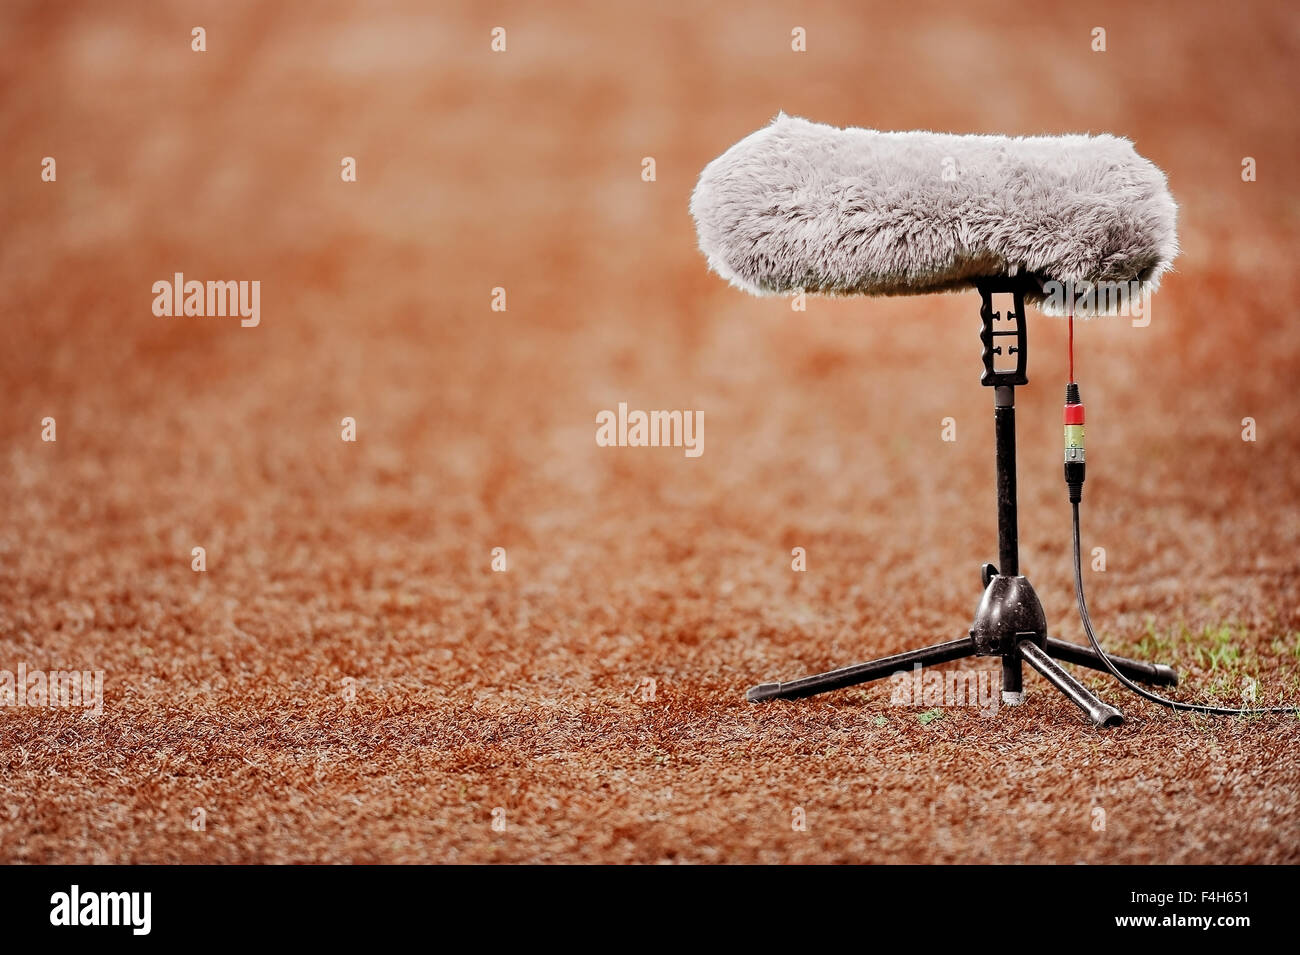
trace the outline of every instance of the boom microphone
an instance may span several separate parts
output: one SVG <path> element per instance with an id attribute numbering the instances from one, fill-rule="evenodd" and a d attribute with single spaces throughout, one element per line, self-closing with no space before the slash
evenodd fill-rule
<path id="1" fill-rule="evenodd" d="M 1023 276 L 1027 281 L 1026 299 L 1049 313 L 1097 314 L 1122 308 L 1130 297 L 1153 291 L 1177 254 L 1176 207 L 1161 169 L 1137 154 L 1130 141 L 1110 134 L 1018 137 L 843 129 L 781 114 L 768 126 L 741 140 L 704 168 L 690 202 L 701 248 L 713 270 L 739 288 L 760 295 L 796 291 L 844 295 L 914 294 L 965 289 L 978 279 Z M 1107 297 L 1092 294 L 1101 282 L 1109 289 Z"/>

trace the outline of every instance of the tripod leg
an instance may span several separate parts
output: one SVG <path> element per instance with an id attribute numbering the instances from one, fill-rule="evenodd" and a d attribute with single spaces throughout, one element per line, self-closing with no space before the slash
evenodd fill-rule
<path id="1" fill-rule="evenodd" d="M 746 695 L 748 702 L 761 702 L 773 699 L 796 699 L 860 684 L 889 676 L 900 670 L 910 670 L 916 663 L 924 666 L 935 665 L 975 655 L 975 647 L 968 637 L 959 640 L 932 646 L 785 682 L 764 683 L 751 688 Z"/>
<path id="2" fill-rule="evenodd" d="M 1115 726 L 1123 723 L 1123 717 L 1119 710 L 1103 702 L 1082 685 L 1032 641 L 1026 640 L 1018 645 L 1020 653 L 1027 662 L 1088 715 L 1095 724 L 1105 727 Z"/>
<path id="3" fill-rule="evenodd" d="M 1111 661 L 1121 673 L 1133 680 L 1151 685 L 1172 687 L 1178 684 L 1177 672 L 1167 665 L 1134 660 L 1108 654 Z M 1048 637 L 1045 648 L 1052 657 L 1065 662 L 1109 673 L 1105 664 L 1092 648 L 1054 638 Z"/>

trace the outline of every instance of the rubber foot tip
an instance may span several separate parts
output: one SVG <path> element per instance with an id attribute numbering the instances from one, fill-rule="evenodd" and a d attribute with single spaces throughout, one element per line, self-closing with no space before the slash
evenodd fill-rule
<path id="1" fill-rule="evenodd" d="M 1114 708 L 1109 706 L 1103 706 L 1098 708 L 1094 711 L 1090 711 L 1090 715 L 1094 723 L 1101 727 L 1106 728 L 1115 727 L 1124 723 L 1124 718 L 1121 712 Z"/>
<path id="2" fill-rule="evenodd" d="M 746 694 L 746 701 L 753 703 L 762 702 L 775 698 L 778 694 L 781 687 L 781 683 L 763 683 L 749 689 Z"/>

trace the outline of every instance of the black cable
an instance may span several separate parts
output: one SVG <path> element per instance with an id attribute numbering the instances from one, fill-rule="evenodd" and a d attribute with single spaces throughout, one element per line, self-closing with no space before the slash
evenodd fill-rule
<path id="1" fill-rule="evenodd" d="M 1278 713 L 1300 714 L 1300 706 L 1289 706 L 1241 709 L 1189 703 L 1171 700 L 1151 692 L 1136 684 L 1119 671 L 1099 644 L 1092 627 L 1084 594 L 1081 557 L 1079 503 L 1075 499 L 1072 503 L 1073 521 L 1073 552 L 1075 585 L 1078 608 L 1083 627 L 1094 650 L 1105 664 L 1107 668 L 1125 687 L 1147 700 L 1172 709 L 1219 715 L 1260 715 Z"/>

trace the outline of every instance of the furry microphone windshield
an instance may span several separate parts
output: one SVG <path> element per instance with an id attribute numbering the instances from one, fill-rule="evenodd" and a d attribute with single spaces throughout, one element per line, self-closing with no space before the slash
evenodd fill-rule
<path id="1" fill-rule="evenodd" d="M 1098 314 L 1117 311 L 1153 290 L 1177 253 L 1176 210 L 1161 169 L 1137 154 L 1130 141 L 1107 134 L 1019 137 L 841 129 L 781 114 L 768 126 L 735 144 L 704 169 L 690 201 L 701 247 L 713 271 L 751 293 L 910 294 L 966 289 L 977 279 L 1021 275 L 1030 280 L 1026 298 L 1048 313 Z"/>

